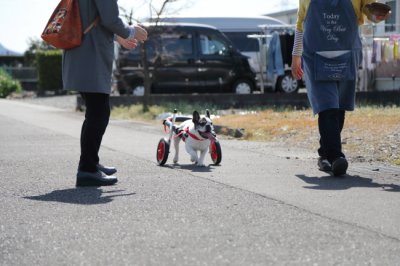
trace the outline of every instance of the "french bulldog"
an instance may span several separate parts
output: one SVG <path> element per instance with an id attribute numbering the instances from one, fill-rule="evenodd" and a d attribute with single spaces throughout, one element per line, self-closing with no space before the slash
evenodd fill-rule
<path id="1" fill-rule="evenodd" d="M 194 111 L 192 120 L 187 120 L 181 123 L 176 129 L 174 133 L 174 142 L 175 154 L 173 160 L 174 163 L 177 163 L 179 159 L 179 144 L 182 139 L 185 143 L 185 148 L 187 152 L 190 156 L 190 160 L 198 166 L 205 167 L 204 160 L 205 156 L 208 152 L 211 141 L 215 141 L 216 133 L 215 135 L 213 124 L 210 115 L 209 111 L 207 109 L 206 116 L 201 117 L 197 111 Z"/>

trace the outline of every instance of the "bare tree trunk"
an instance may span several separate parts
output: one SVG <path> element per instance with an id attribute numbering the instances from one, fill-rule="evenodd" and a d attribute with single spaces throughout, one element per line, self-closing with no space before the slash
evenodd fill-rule
<path id="1" fill-rule="evenodd" d="M 139 46 L 141 46 L 141 53 L 142 57 L 141 58 L 144 74 L 144 85 L 143 106 L 143 112 L 147 112 L 149 109 L 149 96 L 151 92 L 151 83 L 147 58 L 147 51 L 145 43 L 143 43 Z M 162 6 L 160 10 L 156 12 L 156 25 L 158 24 L 160 20 L 160 16 L 162 15 L 168 3 L 172 2 L 177 0 L 164 0 Z M 150 6 L 152 6 L 152 1 L 150 1 Z"/>
<path id="2" fill-rule="evenodd" d="M 147 58 L 147 51 L 145 43 L 141 43 L 140 45 L 141 53 L 141 58 L 143 70 L 144 78 L 144 86 L 143 105 L 143 112 L 147 112 L 149 109 L 148 103 L 149 101 L 149 97 L 151 90 L 150 85 L 151 87 L 151 82 L 150 80 L 148 63 Z"/>
<path id="3" fill-rule="evenodd" d="M 141 53 L 141 59 L 143 70 L 144 78 L 143 82 L 144 87 L 143 104 L 143 111 L 145 112 L 149 110 L 149 96 L 151 92 L 151 83 L 147 58 L 147 49 L 145 43 L 141 43 L 140 45 Z M 156 15 L 156 19 L 155 21 L 156 25 L 159 23 L 161 15 L 165 12 L 168 3 L 175 2 L 179 0 L 164 0 L 160 9 L 156 10 L 153 6 L 153 1 L 149 0 L 149 4 L 150 12 L 155 11 Z M 124 15 L 128 21 L 130 26 L 132 24 L 133 10 L 132 8 L 128 14 L 127 10 L 126 10 L 122 8 Z M 148 37 L 149 38 L 151 33 L 150 32 Z"/>

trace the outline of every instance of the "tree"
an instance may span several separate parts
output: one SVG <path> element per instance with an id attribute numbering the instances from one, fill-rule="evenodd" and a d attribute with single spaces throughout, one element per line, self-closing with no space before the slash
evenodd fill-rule
<path id="1" fill-rule="evenodd" d="M 31 66 L 36 65 L 36 54 L 41 51 L 54 50 L 56 49 L 42 40 L 38 38 L 30 38 L 28 41 L 28 49 L 25 51 L 24 56 L 25 60 L 25 64 Z"/>
<path id="2" fill-rule="evenodd" d="M 149 0 L 144 2 L 148 4 L 149 10 L 149 21 L 155 22 L 156 26 L 161 20 L 161 16 L 166 14 L 168 11 L 168 5 L 171 3 L 181 1 L 179 0 L 163 0 L 161 1 Z M 149 70 L 147 58 L 147 54 L 146 45 L 142 43 L 139 48 L 141 50 L 141 54 L 142 58 L 141 58 L 144 74 L 144 85 L 145 91 L 144 89 L 143 104 L 143 111 L 148 111 L 148 98 L 150 94 L 150 89 L 151 83 L 149 74 Z M 122 15 L 127 21 L 129 25 L 132 25 L 134 20 L 134 9 L 127 10 L 121 7 Z M 181 7 L 173 12 L 178 12 L 182 7 Z M 148 38 L 150 38 L 151 33 L 150 32 Z"/>

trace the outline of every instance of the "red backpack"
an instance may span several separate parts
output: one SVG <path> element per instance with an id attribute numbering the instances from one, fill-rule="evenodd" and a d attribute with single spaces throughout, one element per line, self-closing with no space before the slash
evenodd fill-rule
<path id="1" fill-rule="evenodd" d="M 80 46 L 82 40 L 82 36 L 88 32 L 98 23 L 99 17 L 97 17 L 83 32 L 82 26 L 78 2 L 78 0 L 61 0 L 60 2 L 53 12 L 41 36 L 44 41 L 53 46 L 60 49 L 69 49 L 74 48 Z"/>

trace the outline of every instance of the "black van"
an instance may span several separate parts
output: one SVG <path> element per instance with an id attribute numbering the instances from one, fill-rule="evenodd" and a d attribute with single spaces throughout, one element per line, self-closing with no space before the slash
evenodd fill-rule
<path id="1" fill-rule="evenodd" d="M 151 93 L 216 93 L 227 92 L 245 94 L 251 93 L 255 87 L 255 75 L 248 62 L 247 57 L 241 54 L 233 45 L 226 36 L 213 27 L 199 24 L 175 23 L 161 23 L 157 24 L 144 24 L 150 36 L 145 43 L 147 52 L 147 59 L 151 84 Z M 118 89 L 121 94 L 126 93 L 141 96 L 144 92 L 144 75 L 141 58 L 141 50 L 139 47 L 130 51 L 120 49 L 116 70 Z"/>

